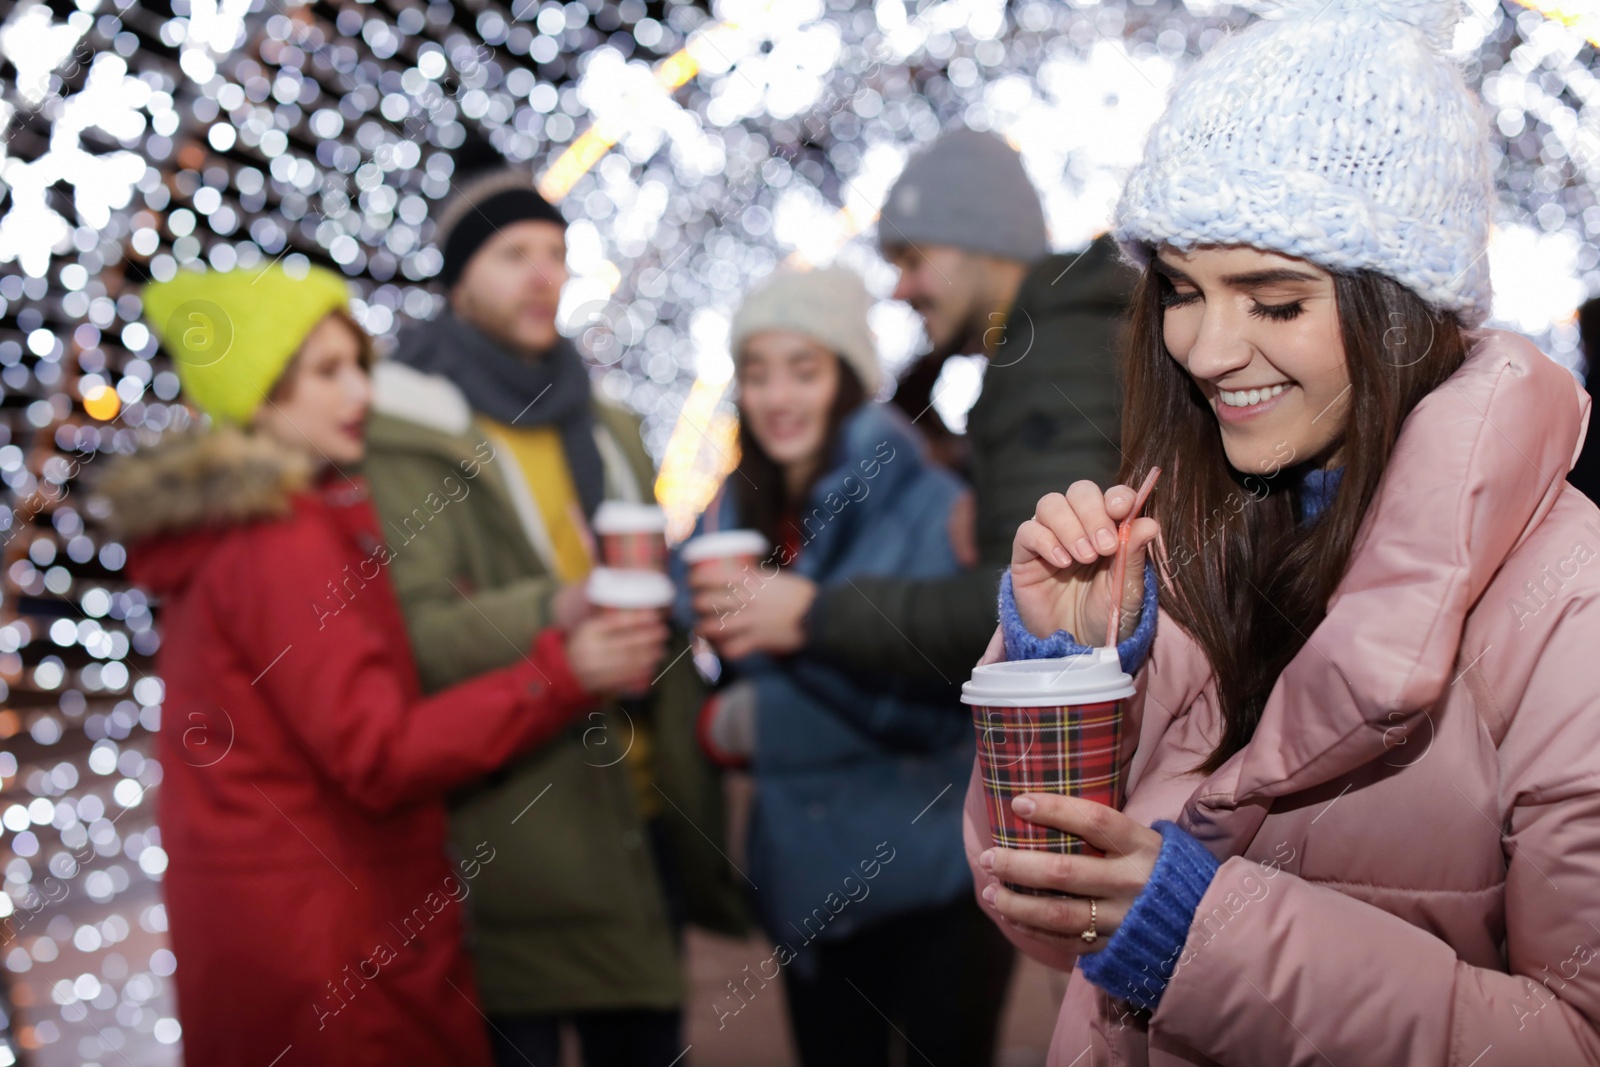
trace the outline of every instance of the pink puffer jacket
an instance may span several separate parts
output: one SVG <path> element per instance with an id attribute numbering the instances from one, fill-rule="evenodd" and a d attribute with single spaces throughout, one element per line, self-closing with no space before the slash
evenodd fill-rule
<path id="1" fill-rule="evenodd" d="M 1507 1067 L 1600 1064 L 1600 510 L 1564 483 L 1587 424 L 1587 400 L 1569 374 L 1518 336 L 1484 330 L 1463 367 L 1410 416 L 1329 613 L 1276 685 L 1252 742 L 1208 778 L 1192 772 L 1221 734 L 1215 691 L 1201 649 L 1168 617 L 1160 618 L 1154 647 L 1126 709 L 1127 814 L 1146 824 L 1172 817 L 1224 861 L 1196 914 L 1178 967 L 1156 1012 L 1144 1017 L 1072 974 L 1048 1060 L 1053 1067 L 1176 1064 Z M 989 881 L 974 860 L 991 841 L 976 775 L 967 796 L 966 846 L 979 890 Z M 1063 971 L 1074 962 L 1058 950 L 1014 935 L 1021 950 Z"/>

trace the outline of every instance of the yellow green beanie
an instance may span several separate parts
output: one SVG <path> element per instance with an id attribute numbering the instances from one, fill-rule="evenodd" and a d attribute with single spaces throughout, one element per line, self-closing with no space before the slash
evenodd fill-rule
<path id="1" fill-rule="evenodd" d="M 310 332 L 330 312 L 349 309 L 349 291 L 342 276 L 315 266 L 292 272 L 275 263 L 263 269 L 222 271 L 182 271 L 169 281 L 147 284 L 142 293 L 145 319 L 171 357 L 186 397 L 217 422 L 247 424 L 271 391 Z"/>

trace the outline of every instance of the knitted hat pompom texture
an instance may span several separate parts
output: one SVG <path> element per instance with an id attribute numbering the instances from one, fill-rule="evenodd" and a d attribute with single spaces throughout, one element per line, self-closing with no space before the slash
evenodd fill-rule
<path id="1" fill-rule="evenodd" d="M 1461 14 L 1459 0 L 1257 0 L 1253 6 L 1267 17 L 1218 44 L 1179 79 L 1116 208 L 1113 231 L 1127 258 L 1142 269 L 1163 244 L 1184 252 L 1203 245 L 1244 245 L 1307 260 L 1333 271 L 1373 270 L 1400 282 L 1437 309 L 1453 312 L 1470 329 L 1490 316 L 1492 296 L 1487 252 L 1493 196 L 1486 113 L 1446 54 Z"/>
<path id="2" fill-rule="evenodd" d="M 846 268 L 838 266 L 812 270 L 782 269 L 748 293 L 734 316 L 730 330 L 730 348 L 736 364 L 745 341 L 757 333 L 774 330 L 790 331 L 809 337 L 836 353 L 857 374 L 868 397 L 875 396 L 882 383 L 882 372 L 868 316 L 873 301 L 860 276 Z"/>

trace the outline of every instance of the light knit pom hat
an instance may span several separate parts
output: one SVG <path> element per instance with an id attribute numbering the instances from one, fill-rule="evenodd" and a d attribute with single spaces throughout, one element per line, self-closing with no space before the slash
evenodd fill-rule
<path id="1" fill-rule="evenodd" d="M 1461 13 L 1458 0 L 1280 0 L 1252 5 L 1278 17 L 1256 23 L 1219 44 L 1179 79 L 1116 208 L 1113 231 L 1129 260 L 1144 268 L 1158 246 L 1247 245 L 1307 260 L 1335 272 L 1369 269 L 1397 280 L 1437 309 L 1453 311 L 1467 328 L 1489 318 L 1492 294 L 1486 253 L 1493 199 L 1486 119 L 1475 95 L 1468 89 L 1456 64 L 1445 55 Z"/>
<path id="2" fill-rule="evenodd" d="M 810 337 L 838 355 L 856 374 L 869 398 L 875 395 L 882 383 L 882 371 L 868 317 L 873 301 L 860 276 L 848 268 L 836 266 L 812 270 L 782 269 L 747 294 L 735 315 L 730 328 L 730 348 L 736 363 L 746 340 L 758 333 L 770 330 L 790 331 Z"/>

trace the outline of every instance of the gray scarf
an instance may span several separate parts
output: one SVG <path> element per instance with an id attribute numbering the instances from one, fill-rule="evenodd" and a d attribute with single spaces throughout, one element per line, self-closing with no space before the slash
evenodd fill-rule
<path id="1" fill-rule="evenodd" d="M 460 319 L 447 309 L 433 320 L 416 324 L 400 332 L 392 359 L 424 372 L 444 376 L 460 388 L 474 411 L 496 421 L 517 427 L 554 426 L 559 430 L 567 463 L 585 515 L 591 519 L 604 497 L 604 466 L 595 440 L 590 378 L 578 352 L 568 339 L 559 336 L 555 345 L 537 361 L 517 357 L 476 327 Z"/>

